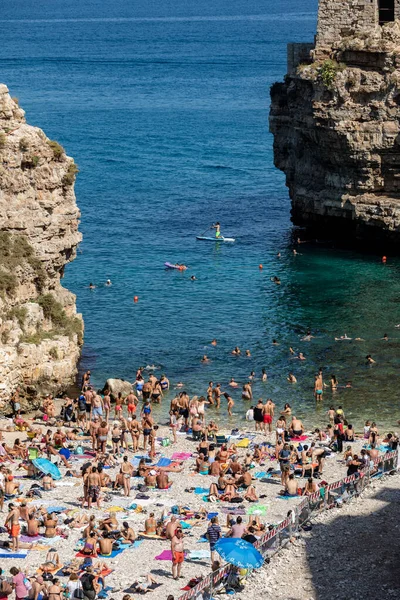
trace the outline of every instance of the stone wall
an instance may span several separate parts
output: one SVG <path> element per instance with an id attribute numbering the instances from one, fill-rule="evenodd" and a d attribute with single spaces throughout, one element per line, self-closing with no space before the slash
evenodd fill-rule
<path id="1" fill-rule="evenodd" d="M 317 27 L 316 46 L 317 52 L 321 52 L 325 50 L 330 50 L 340 39 L 354 33 L 361 34 L 364 32 L 371 32 L 379 26 L 377 0 L 319 0 L 318 23 Z"/>
<path id="2" fill-rule="evenodd" d="M 311 53 L 315 46 L 311 43 L 289 43 L 287 47 L 287 64 L 288 74 L 294 73 L 300 64 L 306 64 L 312 62 Z"/>
<path id="3" fill-rule="evenodd" d="M 27 124 L 22 110 L 17 101 L 11 98 L 5 85 L 0 86 L 0 400 L 7 400 L 18 384 L 25 389 L 53 392 L 59 392 L 74 381 L 80 353 L 82 324 L 80 316 L 76 314 L 75 296 L 59 284 L 66 264 L 74 259 L 81 237 L 78 228 L 80 214 L 76 204 L 74 189 L 76 167 L 72 158 L 68 157 L 61 146 L 49 140 L 41 129 Z"/>

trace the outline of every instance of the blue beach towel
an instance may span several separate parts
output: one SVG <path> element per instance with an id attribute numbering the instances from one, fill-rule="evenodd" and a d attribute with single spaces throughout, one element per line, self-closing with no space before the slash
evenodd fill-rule
<path id="1" fill-rule="evenodd" d="M 156 466 L 161 467 L 167 467 L 172 463 L 171 459 L 167 458 L 160 458 Z"/>
<path id="2" fill-rule="evenodd" d="M 264 471 L 260 471 L 262 472 L 257 472 L 253 475 L 258 479 L 261 479 L 265 477 L 267 473 Z"/>
<path id="3" fill-rule="evenodd" d="M 209 489 L 210 488 L 196 487 L 194 491 L 195 494 L 200 495 L 208 493 Z"/>
<path id="4" fill-rule="evenodd" d="M 47 507 L 47 512 L 48 514 L 55 513 L 60 513 L 66 510 L 66 507 L 58 506 L 49 506 L 51 507 Z"/>

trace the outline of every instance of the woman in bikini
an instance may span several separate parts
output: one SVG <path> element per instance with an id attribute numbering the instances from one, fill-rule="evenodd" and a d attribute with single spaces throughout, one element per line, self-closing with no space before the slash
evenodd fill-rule
<path id="1" fill-rule="evenodd" d="M 117 455 L 120 451 L 121 431 L 118 422 L 114 422 L 112 432 L 112 436 L 113 454 Z"/>

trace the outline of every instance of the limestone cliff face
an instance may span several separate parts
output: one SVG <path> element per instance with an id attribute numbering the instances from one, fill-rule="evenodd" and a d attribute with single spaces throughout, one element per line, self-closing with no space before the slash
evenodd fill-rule
<path id="1" fill-rule="evenodd" d="M 310 45 L 291 45 L 289 53 L 289 72 L 284 82 L 275 84 L 271 90 L 270 130 L 274 135 L 274 157 L 276 166 L 285 172 L 292 204 L 292 216 L 295 224 L 308 226 L 321 235 L 325 233 L 336 238 L 347 237 L 398 243 L 400 239 L 400 25 L 396 22 L 358 31 L 347 28 L 341 37 L 336 35 L 335 43 L 329 48 L 326 41 L 310 52 Z"/>
<path id="2" fill-rule="evenodd" d="M 76 313 L 75 296 L 60 285 L 66 263 L 74 259 L 77 245 L 82 240 L 78 228 L 80 214 L 75 201 L 74 186 L 76 167 L 72 159 L 66 156 L 62 147 L 48 139 L 43 131 L 26 123 L 23 111 L 10 96 L 6 85 L 0 85 L 0 399 L 6 400 L 18 385 L 32 394 L 36 391 L 58 392 L 74 381 L 82 340 L 82 319 Z"/>

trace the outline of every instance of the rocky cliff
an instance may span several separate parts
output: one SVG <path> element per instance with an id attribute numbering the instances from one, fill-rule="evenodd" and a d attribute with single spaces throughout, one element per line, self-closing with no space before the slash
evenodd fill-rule
<path id="1" fill-rule="evenodd" d="M 398 21 L 358 32 L 348 27 L 330 48 L 318 46 L 312 50 L 305 45 L 290 49 L 289 72 L 283 83 L 274 84 L 271 89 L 270 129 L 274 136 L 274 158 L 276 166 L 286 174 L 286 181 L 292 201 L 292 217 L 295 224 L 309 227 L 319 236 L 326 235 L 338 238 L 371 240 L 385 243 L 398 243 L 400 239 L 400 27 Z M 304 61 L 304 49 L 308 55 Z M 293 63 L 293 57 L 301 57 Z"/>
<path id="2" fill-rule="evenodd" d="M 78 228 L 80 214 L 75 201 L 74 188 L 76 165 L 59 144 L 48 139 L 43 131 L 26 123 L 23 111 L 16 100 L 11 98 L 5 85 L 0 85 L 0 398 L 4 403 L 17 386 L 31 397 L 38 391 L 57 393 L 74 381 L 82 340 L 82 318 L 76 314 L 75 296 L 60 285 L 66 263 L 74 259 L 77 245 L 82 240 Z"/>

